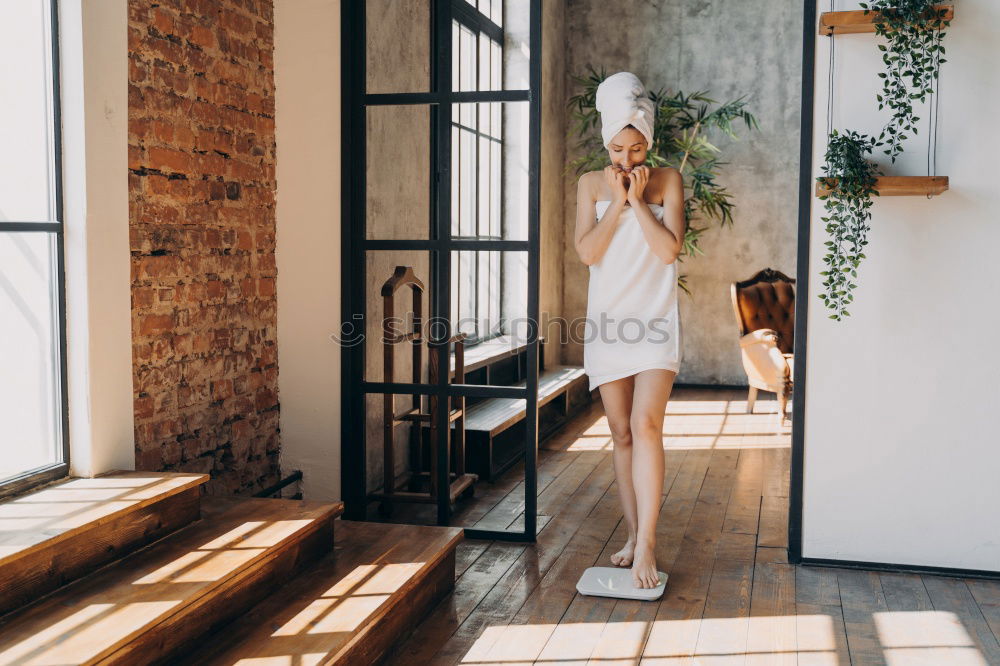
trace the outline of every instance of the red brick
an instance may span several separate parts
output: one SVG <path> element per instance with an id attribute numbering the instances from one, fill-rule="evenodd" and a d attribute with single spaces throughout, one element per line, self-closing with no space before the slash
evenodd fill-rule
<path id="1" fill-rule="evenodd" d="M 187 153 L 182 151 L 155 146 L 148 149 L 148 166 L 162 171 L 186 173 L 191 169 L 192 163 L 191 156 Z"/>
<path id="2" fill-rule="evenodd" d="M 142 471 L 158 471 L 162 469 L 162 462 L 163 458 L 162 453 L 158 447 L 143 450 L 137 453 L 136 458 L 136 469 Z M 137 433 L 137 439 L 141 438 Z"/>
<path id="3" fill-rule="evenodd" d="M 211 49 L 216 47 L 216 39 L 212 30 L 203 26 L 195 25 L 191 27 L 188 38 L 191 42 L 207 49 Z"/>
<path id="4" fill-rule="evenodd" d="M 138 276 L 140 279 L 159 278 L 178 274 L 180 260 L 177 256 L 161 255 L 156 256 L 144 256 L 138 257 L 136 263 L 138 267 Z"/>
<path id="5" fill-rule="evenodd" d="M 169 62 L 173 62 L 178 63 L 183 62 L 183 50 L 177 45 L 166 39 L 152 38 L 148 38 L 143 40 L 142 48 L 148 49 L 151 54 L 159 57 Z"/>
<path id="6" fill-rule="evenodd" d="M 139 287 L 132 290 L 132 306 L 134 309 L 139 308 L 145 308 L 151 306 L 153 302 L 154 293 L 152 288 L 148 287 Z"/>
<path id="7" fill-rule="evenodd" d="M 214 381 L 211 383 L 212 389 L 212 401 L 224 400 L 234 395 L 233 388 L 233 382 L 229 379 L 222 379 L 224 380 Z"/>
<path id="8" fill-rule="evenodd" d="M 165 35 L 174 33 L 174 23 L 172 15 L 162 8 L 154 8 L 151 12 L 150 18 L 152 26 L 156 28 L 160 33 Z"/>
<path id="9" fill-rule="evenodd" d="M 139 335 L 151 335 L 170 330 L 174 325 L 174 318 L 172 314 L 156 314 L 143 316 L 140 320 Z"/>
<path id="10" fill-rule="evenodd" d="M 144 419 L 152 416 L 154 412 L 154 401 L 151 396 L 134 398 L 134 410 L 136 419 Z"/>
<path id="11" fill-rule="evenodd" d="M 262 297 L 269 298 L 275 295 L 275 278 L 263 278 L 259 280 L 259 295 Z"/>
<path id="12" fill-rule="evenodd" d="M 178 464 L 181 460 L 182 456 L 181 445 L 176 441 L 170 441 L 165 443 L 162 449 L 163 455 L 163 461 L 164 465 L 170 466 Z"/>

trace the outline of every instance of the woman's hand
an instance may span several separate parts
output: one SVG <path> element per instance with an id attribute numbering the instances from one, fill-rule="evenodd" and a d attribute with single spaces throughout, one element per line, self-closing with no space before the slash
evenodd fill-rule
<path id="1" fill-rule="evenodd" d="M 643 194 L 649 178 L 649 167 L 644 165 L 633 168 L 629 175 L 629 179 L 630 183 L 627 192 L 627 199 L 630 205 L 634 207 L 644 201 Z"/>
<path id="2" fill-rule="evenodd" d="M 610 187 L 612 194 L 612 203 L 623 204 L 628 200 L 628 193 L 624 173 L 614 165 L 610 165 L 604 168 L 604 173 L 606 181 Z"/>

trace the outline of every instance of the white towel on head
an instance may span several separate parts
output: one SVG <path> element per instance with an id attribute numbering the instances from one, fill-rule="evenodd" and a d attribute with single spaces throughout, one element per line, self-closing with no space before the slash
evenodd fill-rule
<path id="1" fill-rule="evenodd" d="M 606 148 L 619 132 L 628 125 L 634 126 L 646 139 L 648 149 L 652 146 L 655 107 L 648 97 L 644 85 L 635 75 L 629 72 L 619 72 L 608 77 L 599 84 L 596 93 L 596 108 L 601 115 L 602 125 L 602 137 Z"/>

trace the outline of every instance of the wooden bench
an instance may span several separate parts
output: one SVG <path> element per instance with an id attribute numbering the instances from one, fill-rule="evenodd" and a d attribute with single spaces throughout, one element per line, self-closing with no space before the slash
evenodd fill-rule
<path id="1" fill-rule="evenodd" d="M 525 452 L 525 428 L 519 426 L 526 417 L 526 400 L 514 398 L 466 398 L 465 421 L 465 469 L 481 478 L 491 481 L 515 464 Z M 586 388 L 588 380 L 581 366 L 556 365 L 545 368 L 545 337 L 539 336 L 539 442 L 561 428 L 572 414 L 574 403 L 570 394 L 581 396 L 577 402 L 589 402 L 592 396 Z M 515 387 L 524 387 L 527 364 L 527 344 L 507 336 L 501 336 L 469 347 L 464 355 L 465 383 Z M 424 424 L 419 440 L 422 451 L 411 454 L 411 460 L 426 460 L 430 453 L 429 428 Z"/>
<path id="2" fill-rule="evenodd" d="M 515 464 L 525 451 L 525 437 L 522 428 L 513 428 L 525 420 L 527 404 L 525 400 L 516 398 L 488 398 L 467 407 L 465 427 L 466 435 L 466 462 L 470 470 L 491 481 Z M 556 365 L 539 373 L 538 403 L 539 415 L 539 440 L 543 440 L 561 427 L 571 414 L 570 391 L 588 381 L 582 367 Z M 546 429 L 542 424 L 543 407 L 558 400 L 558 416 Z M 527 383 L 522 380 L 511 386 L 524 387 Z M 506 433 L 507 437 L 500 441 L 500 437 Z"/>

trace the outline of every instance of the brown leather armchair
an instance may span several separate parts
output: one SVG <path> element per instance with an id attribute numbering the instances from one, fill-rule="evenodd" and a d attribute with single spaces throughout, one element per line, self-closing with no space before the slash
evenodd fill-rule
<path id="1" fill-rule="evenodd" d="M 746 413 L 752 413 L 758 389 L 777 393 L 780 417 L 784 419 L 787 402 L 792 393 L 794 330 L 794 279 L 770 268 L 765 268 L 749 279 L 732 283 L 731 290 L 732 300 L 740 333 L 740 343 L 743 365 L 748 377 L 749 389 Z"/>

